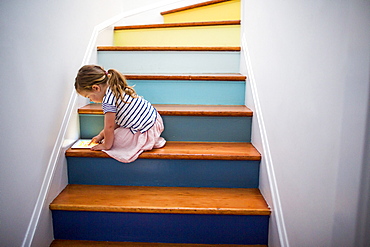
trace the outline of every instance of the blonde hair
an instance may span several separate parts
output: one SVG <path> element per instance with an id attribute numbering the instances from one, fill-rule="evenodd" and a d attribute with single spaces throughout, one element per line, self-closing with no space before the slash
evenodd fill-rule
<path id="1" fill-rule="evenodd" d="M 93 85 L 98 85 L 107 83 L 116 99 L 116 104 L 118 99 L 120 99 L 124 102 L 123 97 L 125 93 L 134 98 L 137 98 L 138 96 L 133 88 L 134 87 L 129 86 L 125 77 L 118 71 L 114 69 L 110 69 L 106 71 L 101 66 L 95 65 L 84 65 L 78 72 L 77 76 L 75 80 L 75 88 L 77 92 L 84 90 L 91 91 Z"/>

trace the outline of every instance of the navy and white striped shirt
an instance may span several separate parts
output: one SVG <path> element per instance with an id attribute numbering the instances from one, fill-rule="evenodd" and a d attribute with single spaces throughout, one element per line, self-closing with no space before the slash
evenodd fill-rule
<path id="1" fill-rule="evenodd" d="M 129 128 L 133 134 L 139 131 L 143 133 L 150 129 L 154 124 L 156 120 L 157 116 L 157 112 L 155 108 L 146 100 L 141 97 L 134 98 L 124 93 L 123 101 L 119 98 L 116 105 L 116 98 L 110 88 L 108 87 L 105 95 L 102 102 L 102 106 L 104 114 L 108 112 L 113 112 L 117 114 L 115 120 L 118 125 L 125 128 Z"/>

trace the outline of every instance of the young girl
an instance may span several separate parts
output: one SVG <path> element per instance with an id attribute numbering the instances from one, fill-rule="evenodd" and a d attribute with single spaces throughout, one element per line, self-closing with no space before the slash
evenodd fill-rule
<path id="1" fill-rule="evenodd" d="M 112 69 L 105 71 L 102 67 L 94 65 L 86 65 L 81 68 L 78 73 L 75 82 L 75 88 L 78 93 L 94 102 L 102 104 L 104 115 L 104 129 L 96 136 L 91 141 L 99 144 L 93 147 L 92 150 L 102 150 L 114 158 L 122 162 L 128 163 L 133 161 L 144 151 L 163 147 L 166 143 L 165 139 L 160 136 L 164 129 L 162 118 L 153 106 L 146 100 L 138 96 L 133 88 L 128 85 L 126 79 L 119 71 Z"/>

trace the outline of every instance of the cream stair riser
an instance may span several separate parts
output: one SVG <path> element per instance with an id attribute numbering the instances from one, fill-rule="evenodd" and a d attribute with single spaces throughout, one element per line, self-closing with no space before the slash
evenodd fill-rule
<path id="1" fill-rule="evenodd" d="M 227 47 L 234 46 L 240 46 L 240 25 L 222 25 L 220 26 L 211 26 L 177 27 L 159 28 L 141 29 L 119 30 L 115 30 L 114 41 L 114 45 L 119 46 L 172 46 L 197 47 L 202 46 L 206 47 L 221 46 Z"/>

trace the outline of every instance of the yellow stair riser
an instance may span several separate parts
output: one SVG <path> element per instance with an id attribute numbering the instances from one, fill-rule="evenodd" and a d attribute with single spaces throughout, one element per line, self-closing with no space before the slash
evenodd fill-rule
<path id="1" fill-rule="evenodd" d="M 201 47 L 202 46 L 207 47 L 218 46 L 223 47 L 240 46 L 240 25 L 224 25 L 226 26 L 186 27 L 156 28 L 146 29 L 116 30 L 114 34 L 114 46 L 133 46 L 135 47 L 140 46 L 168 46 L 172 47 L 177 46 Z"/>
<path id="2" fill-rule="evenodd" d="M 229 1 L 220 3 L 196 8 L 168 14 L 163 15 L 164 19 L 164 23 L 179 23 L 190 22 L 211 21 L 215 21 L 236 20 L 240 20 L 240 0 L 235 0 L 233 1 Z"/>

